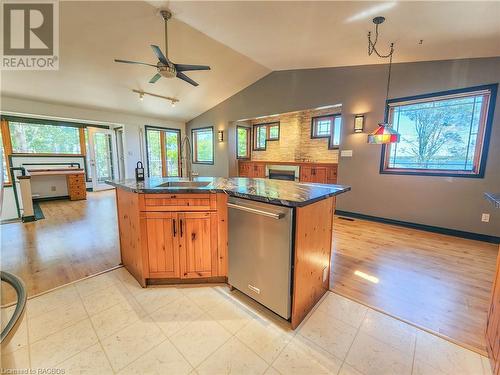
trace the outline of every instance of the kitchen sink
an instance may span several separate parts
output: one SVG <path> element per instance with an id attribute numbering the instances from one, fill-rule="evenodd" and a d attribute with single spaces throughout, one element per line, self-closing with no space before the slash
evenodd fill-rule
<path id="1" fill-rule="evenodd" d="M 159 185 L 156 187 L 172 187 L 177 188 L 175 187 L 184 188 L 192 188 L 205 187 L 209 185 L 211 181 L 171 181 Z"/>

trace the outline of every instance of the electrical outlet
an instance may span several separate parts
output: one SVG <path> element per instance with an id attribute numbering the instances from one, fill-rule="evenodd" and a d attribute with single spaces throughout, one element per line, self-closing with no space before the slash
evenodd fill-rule
<path id="1" fill-rule="evenodd" d="M 490 218 L 490 214 L 486 213 L 483 213 L 481 219 L 482 222 L 489 222 Z"/>
<path id="2" fill-rule="evenodd" d="M 51 191 L 54 192 L 56 191 L 56 186 L 51 186 Z"/>
<path id="3" fill-rule="evenodd" d="M 325 267 L 323 270 L 323 281 L 324 283 L 327 279 L 328 275 L 328 267 Z"/>

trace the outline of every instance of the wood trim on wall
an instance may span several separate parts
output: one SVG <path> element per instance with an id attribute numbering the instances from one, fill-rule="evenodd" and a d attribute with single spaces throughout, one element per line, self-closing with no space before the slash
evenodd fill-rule
<path id="1" fill-rule="evenodd" d="M 12 146 L 10 134 L 10 131 L 7 120 L 1 119 L 0 130 L 2 134 L 2 139 L 5 161 L 6 159 L 6 166 L 8 179 L 4 182 L 4 186 L 11 186 L 12 184 L 10 170 L 10 158 L 8 157 L 12 155 Z"/>

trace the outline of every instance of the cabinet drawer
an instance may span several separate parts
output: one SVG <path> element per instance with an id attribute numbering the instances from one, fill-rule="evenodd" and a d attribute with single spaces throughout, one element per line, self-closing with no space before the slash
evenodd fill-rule
<path id="1" fill-rule="evenodd" d="M 72 175 L 68 175 L 68 182 L 71 183 L 83 183 L 84 181 L 84 175 L 82 174 L 76 174 Z"/>
<path id="2" fill-rule="evenodd" d="M 140 194 L 140 209 L 143 211 L 207 211 L 216 210 L 216 194 Z"/>

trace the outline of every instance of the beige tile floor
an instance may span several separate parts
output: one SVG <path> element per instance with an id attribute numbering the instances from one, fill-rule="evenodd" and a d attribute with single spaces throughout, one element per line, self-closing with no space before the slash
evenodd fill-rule
<path id="1" fill-rule="evenodd" d="M 116 270 L 67 286 L 29 300 L 25 319 L 8 347 L 2 348 L 2 368 L 63 369 L 65 374 L 160 374 L 165 375 L 198 374 L 257 374 L 420 375 L 491 375 L 487 359 L 479 355 L 338 295 L 329 292 L 296 332 L 290 330 L 287 323 L 238 292 L 230 292 L 226 286 L 177 286 L 142 289 L 124 268 Z M 5 308 L 2 312 L 4 321 L 11 311 Z"/>

